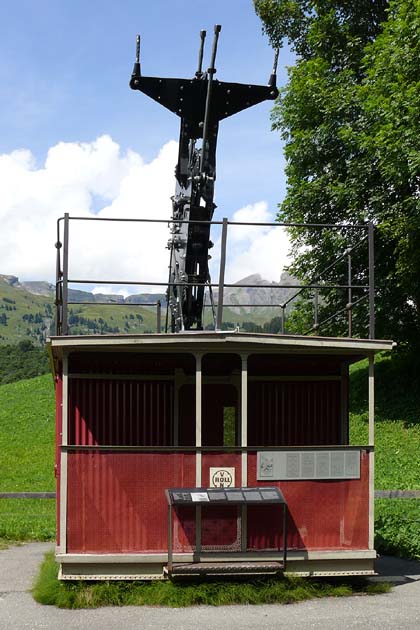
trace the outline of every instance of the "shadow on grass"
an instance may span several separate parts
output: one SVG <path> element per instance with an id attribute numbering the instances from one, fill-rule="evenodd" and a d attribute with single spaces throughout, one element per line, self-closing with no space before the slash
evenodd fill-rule
<path id="1" fill-rule="evenodd" d="M 184 607 L 202 605 L 210 605 L 214 606 L 240 604 L 256 605 L 261 604 L 287 604 L 315 598 L 337 596 L 349 596 L 353 594 L 372 594 L 388 592 L 391 586 L 387 583 L 370 584 L 362 580 L 341 580 L 331 581 L 311 580 L 299 578 L 261 579 L 245 582 L 239 582 L 230 580 L 194 583 L 176 583 L 169 581 L 140 582 L 136 581 L 76 582 L 60 582 L 57 577 L 58 568 L 52 551 L 46 555 L 32 591 L 34 599 L 42 604 L 72 609 L 83 608 L 95 608 L 103 606 L 121 606 L 134 605 L 141 606 Z"/>
<path id="2" fill-rule="evenodd" d="M 384 353 L 378 356 L 375 361 L 375 400 L 376 418 L 379 422 L 383 420 L 401 420 L 403 417 L 405 426 L 420 424 L 420 356 L 401 351 L 390 353 Z M 368 372 L 368 364 L 366 360 L 354 366 L 351 371 L 350 400 L 350 408 L 353 414 L 366 413 L 368 402 L 368 388 L 367 384 Z"/>

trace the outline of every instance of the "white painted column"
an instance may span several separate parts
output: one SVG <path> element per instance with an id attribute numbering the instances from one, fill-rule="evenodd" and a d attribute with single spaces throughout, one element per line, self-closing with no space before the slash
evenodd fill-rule
<path id="1" fill-rule="evenodd" d="M 248 374 L 247 367 L 248 355 L 244 354 L 240 356 L 242 361 L 241 368 L 241 447 L 246 449 L 241 454 L 241 485 L 246 486 L 248 485 L 247 446 L 247 418 L 248 396 Z M 245 505 L 241 507 L 241 551 L 246 554 L 247 548 L 247 507 Z"/>
<path id="2" fill-rule="evenodd" d="M 247 418 L 248 396 L 248 376 L 247 365 L 248 355 L 241 355 L 242 362 L 241 371 L 241 445 L 242 449 L 247 447 Z M 246 487 L 248 482 L 247 465 L 247 450 L 242 451 L 241 460 L 241 485 Z"/>
<path id="3" fill-rule="evenodd" d="M 202 355 L 197 353 L 196 358 L 196 448 L 202 447 Z M 196 487 L 200 487 L 202 483 L 202 457 L 201 452 L 196 452 Z"/>
<path id="4" fill-rule="evenodd" d="M 344 361 L 341 366 L 340 387 L 341 409 L 341 419 L 340 438 L 340 442 L 343 446 L 349 443 L 349 419 L 348 396 L 348 364 Z"/>
<path id="5" fill-rule="evenodd" d="M 369 453 L 369 549 L 374 549 L 374 502 L 375 482 L 374 467 L 375 465 L 374 452 L 373 448 Z M 368 409 L 369 431 L 369 446 L 374 447 L 374 402 L 374 353 L 369 353 L 369 360 L 368 383 Z"/>
<path id="6" fill-rule="evenodd" d="M 60 544 L 58 548 L 59 553 L 65 554 L 67 550 L 67 462 L 68 456 L 66 451 L 61 450 L 60 457 L 60 522 L 59 526 L 60 530 Z M 63 350 L 63 362 L 62 367 L 63 373 L 62 396 L 62 433 L 61 442 L 62 446 L 68 446 L 68 359 L 66 351 Z"/>

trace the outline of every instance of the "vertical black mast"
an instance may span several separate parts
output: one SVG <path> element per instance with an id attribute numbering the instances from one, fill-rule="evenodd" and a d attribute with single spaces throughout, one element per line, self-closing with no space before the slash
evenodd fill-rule
<path id="1" fill-rule="evenodd" d="M 136 58 L 129 87 L 143 92 L 179 116 L 181 120 L 178 159 L 175 172 L 176 188 L 172 201 L 171 237 L 168 243 L 170 254 L 168 293 L 169 315 L 166 328 L 174 332 L 192 329 L 202 330 L 203 324 L 203 305 L 205 288 L 210 285 L 208 262 L 210 249 L 213 245 L 210 240 L 210 224 L 214 211 L 214 184 L 216 176 L 216 150 L 219 121 L 267 99 L 274 100 L 277 96 L 276 79 L 277 51 L 273 70 L 268 86 L 263 86 L 221 82 L 213 78 L 216 72 L 215 63 L 221 25 L 215 25 L 210 67 L 204 73 L 202 69 L 206 31 L 201 31 L 197 71 L 192 79 L 142 77 L 140 62 L 140 37 L 136 43 Z"/>

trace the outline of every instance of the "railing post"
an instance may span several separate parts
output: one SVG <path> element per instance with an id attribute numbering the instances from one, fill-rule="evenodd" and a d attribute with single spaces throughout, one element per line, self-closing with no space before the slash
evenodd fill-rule
<path id="1" fill-rule="evenodd" d="M 314 289 L 314 323 L 313 328 L 315 335 L 318 335 L 319 325 L 318 320 L 319 300 L 319 293 L 318 289 Z"/>
<path id="2" fill-rule="evenodd" d="M 161 332 L 161 301 L 159 300 L 157 301 L 157 305 L 156 318 L 157 318 L 156 325 L 156 330 L 159 335 Z"/>
<path id="3" fill-rule="evenodd" d="M 62 246 L 60 239 L 60 218 L 57 222 L 57 240 L 55 246 L 57 251 L 56 256 L 56 273 L 55 296 L 55 335 L 60 335 L 62 328 L 62 293 L 61 280 L 62 276 L 61 265 L 60 250 Z"/>
<path id="4" fill-rule="evenodd" d="M 220 330 L 222 325 L 223 315 L 224 282 L 225 280 L 226 252 L 227 239 L 228 219 L 224 217 L 222 224 L 221 247 L 221 254 L 219 276 L 218 298 L 217 313 L 216 325 L 216 329 Z"/>
<path id="5" fill-rule="evenodd" d="M 280 306 L 282 310 L 281 313 L 281 334 L 285 334 L 286 320 L 286 304 L 282 303 Z"/>
<path id="6" fill-rule="evenodd" d="M 64 219 L 63 253 L 63 270 L 62 293 L 62 334 L 67 336 L 68 332 L 68 266 L 69 244 L 69 214 L 65 212 Z"/>
<path id="7" fill-rule="evenodd" d="M 374 224 L 370 221 L 368 225 L 368 248 L 369 270 L 369 338 L 374 339 L 375 337 L 375 321 L 374 302 L 375 298 L 374 255 Z"/>

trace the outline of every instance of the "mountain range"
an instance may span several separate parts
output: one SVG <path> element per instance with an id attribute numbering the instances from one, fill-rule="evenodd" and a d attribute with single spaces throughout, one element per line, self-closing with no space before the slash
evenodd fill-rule
<path id="1" fill-rule="evenodd" d="M 69 289 L 69 301 L 77 303 L 69 306 L 69 323 L 72 334 L 130 333 L 151 332 L 155 330 L 156 322 L 155 306 L 146 306 L 161 300 L 163 307 L 166 302 L 166 294 L 146 293 L 135 294 L 124 297 L 120 295 Z M 37 344 L 42 344 L 49 335 L 54 334 L 54 308 L 55 286 L 47 281 L 20 281 L 17 276 L 0 274 L 0 344 L 14 343 L 28 338 Z M 296 284 L 296 280 L 286 273 L 281 274 L 280 283 L 287 288 L 274 288 L 277 283 L 264 280 L 259 273 L 247 276 L 224 290 L 224 315 L 223 320 L 227 327 L 247 325 L 261 325 L 279 315 L 279 310 L 275 308 L 295 291 L 286 287 L 291 284 Z M 205 324 L 211 327 L 212 317 L 210 308 L 205 308 Z M 216 304 L 218 299 L 218 290 L 213 293 Z M 250 284 L 258 286 L 252 288 L 246 287 Z"/>

